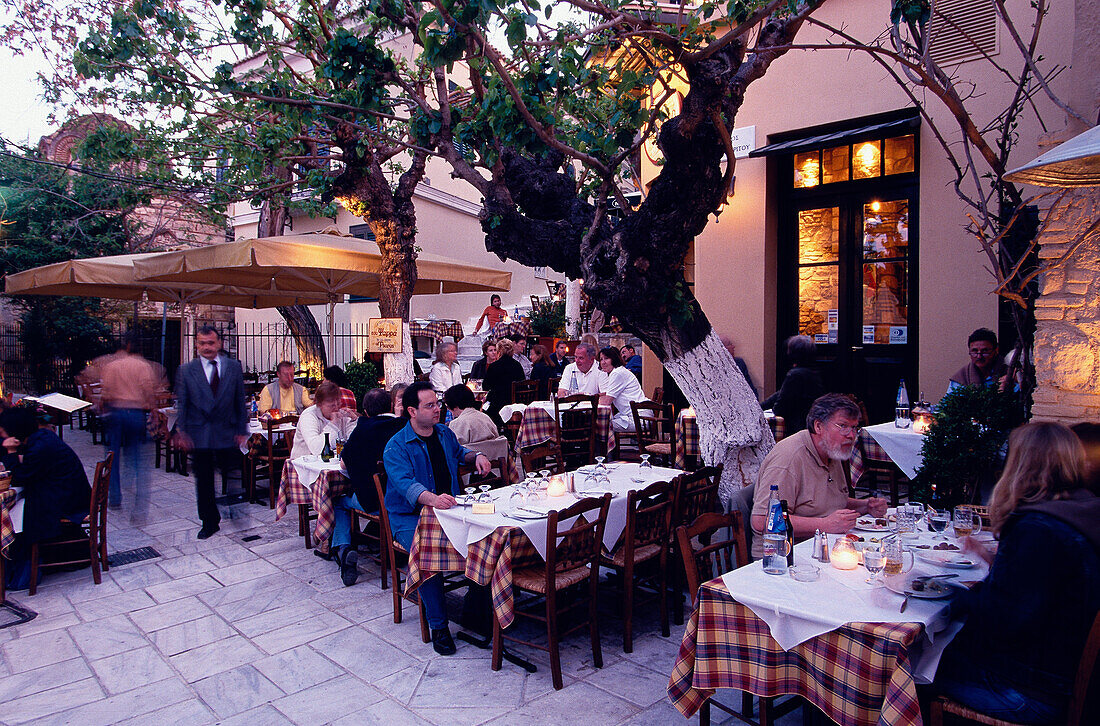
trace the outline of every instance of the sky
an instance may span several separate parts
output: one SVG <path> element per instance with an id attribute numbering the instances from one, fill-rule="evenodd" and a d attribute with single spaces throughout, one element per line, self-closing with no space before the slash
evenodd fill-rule
<path id="1" fill-rule="evenodd" d="M 13 56 L 6 48 L 0 48 L 0 66 L 3 70 L 3 99 L 0 103 L 0 136 L 18 144 L 36 145 L 40 137 L 54 130 L 46 121 L 51 108 L 41 98 L 41 90 L 36 75 L 39 70 L 45 67 L 44 60 L 29 55 Z"/>

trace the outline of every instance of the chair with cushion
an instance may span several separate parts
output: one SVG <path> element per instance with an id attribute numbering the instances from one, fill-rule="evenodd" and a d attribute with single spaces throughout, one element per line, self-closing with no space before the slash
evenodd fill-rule
<path id="1" fill-rule="evenodd" d="M 94 583 L 98 586 L 101 582 L 101 570 L 109 570 L 107 550 L 107 502 L 111 470 L 113 463 L 113 453 L 108 453 L 103 461 L 97 462 L 92 483 L 88 514 L 78 521 L 62 519 L 62 533 L 57 537 L 32 544 L 30 552 L 30 576 L 29 595 L 36 595 L 39 567 L 58 567 L 81 564 L 90 564 Z M 60 551 L 62 557 L 66 557 L 73 545 L 87 544 L 88 556 L 40 563 L 42 551 Z"/>
<path id="2" fill-rule="evenodd" d="M 529 404 L 540 399 L 540 382 L 536 380 L 521 380 L 512 382 L 512 402 L 520 404 Z"/>
<path id="3" fill-rule="evenodd" d="M 493 618 L 492 670 L 501 670 L 504 639 L 548 651 L 550 657 L 553 686 L 558 690 L 563 688 L 559 647 L 560 638 L 588 625 L 595 667 L 600 668 L 603 663 L 598 624 L 598 605 L 599 560 L 611 494 L 606 494 L 599 498 L 585 498 L 561 511 L 551 511 L 547 522 L 545 562 L 541 565 L 515 569 L 512 573 L 512 585 L 515 590 L 533 595 L 525 602 L 516 601 L 515 616 L 533 619 L 546 625 L 548 643 L 544 645 L 505 635 L 497 618 Z M 564 632 L 560 632 L 560 620 L 564 614 L 586 606 L 588 611 L 587 620 L 582 619 Z M 568 589 L 585 587 L 586 591 L 583 596 L 570 598 L 562 597 Z M 541 598 L 544 614 L 525 609 Z M 571 520 L 573 525 L 563 525 Z"/>
<path id="4" fill-rule="evenodd" d="M 631 653 L 633 649 L 633 618 L 635 589 L 638 584 L 636 569 L 647 564 L 656 565 L 650 581 L 658 601 L 662 635 L 667 638 L 670 634 L 667 604 L 668 557 L 671 541 L 671 523 L 673 503 L 673 488 L 669 482 L 656 482 L 641 490 L 629 492 L 627 496 L 627 517 L 622 540 L 613 553 L 601 556 L 601 565 L 614 570 L 622 576 L 623 597 L 622 604 L 624 623 L 624 652 Z"/>
<path id="5" fill-rule="evenodd" d="M 640 451 L 654 456 L 657 463 L 670 467 L 675 459 L 675 421 L 672 405 L 648 402 L 630 402 Z"/>
<path id="6" fill-rule="evenodd" d="M 563 396 L 555 398 L 555 419 L 557 423 L 557 444 L 566 461 L 567 467 L 571 469 L 591 463 L 596 455 L 598 395 L 577 394 L 570 396 Z"/>
<path id="7" fill-rule="evenodd" d="M 1095 617 L 1081 655 L 1067 712 L 1065 726 L 1081 726 L 1100 723 L 1100 685 L 1094 681 L 1098 656 L 1100 656 L 1100 611 Z M 953 723 L 960 721 L 983 724 L 987 726 L 1018 726 L 1017 724 L 982 714 L 945 696 L 937 696 L 930 704 L 930 726 L 944 726 L 944 713 L 954 717 L 945 723 Z"/>

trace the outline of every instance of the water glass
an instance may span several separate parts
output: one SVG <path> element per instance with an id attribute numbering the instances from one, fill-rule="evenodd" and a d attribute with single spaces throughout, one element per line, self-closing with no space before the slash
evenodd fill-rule
<path id="1" fill-rule="evenodd" d="M 641 464 L 639 464 L 639 468 L 646 469 L 652 469 L 653 465 L 650 461 L 651 454 L 644 453 L 640 455 Z"/>
<path id="2" fill-rule="evenodd" d="M 951 513 L 946 510 L 931 510 L 928 522 L 930 530 L 937 534 L 936 539 L 942 540 L 946 538 L 943 533 L 951 521 Z"/>
<path id="3" fill-rule="evenodd" d="M 955 508 L 953 520 L 954 533 L 957 538 L 979 533 L 982 527 L 980 517 L 970 505 L 960 505 Z"/>
<path id="4" fill-rule="evenodd" d="M 509 503 L 512 509 L 522 506 L 525 500 L 524 493 L 522 487 L 518 484 L 512 487 L 512 492 L 509 498 Z"/>
<path id="5" fill-rule="evenodd" d="M 863 551 L 863 558 L 864 566 L 871 576 L 864 581 L 869 584 L 881 584 L 883 582 L 879 576 L 886 566 L 887 559 L 886 552 L 883 550 L 868 549 Z"/>

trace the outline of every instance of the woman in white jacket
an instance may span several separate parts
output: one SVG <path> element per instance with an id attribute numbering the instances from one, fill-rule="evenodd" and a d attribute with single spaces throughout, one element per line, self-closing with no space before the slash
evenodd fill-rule
<path id="1" fill-rule="evenodd" d="M 323 381 L 318 387 L 314 396 L 314 404 L 303 410 L 299 418 L 291 452 L 292 459 L 308 455 L 319 455 L 324 447 L 326 433 L 329 433 L 329 442 L 334 451 L 336 438 L 342 438 L 346 440 L 355 426 L 357 416 L 353 411 L 340 407 L 341 395 L 339 386 L 330 381 Z"/>
<path id="2" fill-rule="evenodd" d="M 463 381 L 461 368 L 457 361 L 457 345 L 452 342 L 442 342 L 437 346 L 435 354 L 435 361 L 429 372 L 429 381 L 434 391 L 441 395 L 448 389 L 455 385 L 461 385 Z"/>
<path id="3" fill-rule="evenodd" d="M 642 387 L 636 376 L 625 367 L 619 350 L 613 347 L 600 349 L 598 360 L 600 368 L 607 376 L 599 383 L 600 404 L 613 406 L 612 425 L 614 431 L 634 431 L 635 427 L 630 402 L 641 402 L 646 400 Z"/>

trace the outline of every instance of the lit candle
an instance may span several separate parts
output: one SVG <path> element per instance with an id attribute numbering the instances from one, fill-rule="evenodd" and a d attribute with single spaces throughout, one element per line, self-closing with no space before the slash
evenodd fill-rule
<path id="1" fill-rule="evenodd" d="M 566 492 L 566 483 L 564 477 L 559 475 L 555 475 L 550 478 L 547 489 L 548 495 L 552 497 L 563 496 Z"/>
<path id="2" fill-rule="evenodd" d="M 922 435 L 928 432 L 930 426 L 928 421 L 922 418 L 918 418 L 918 419 L 914 421 L 913 428 L 914 432 Z"/>
<path id="3" fill-rule="evenodd" d="M 859 556 L 852 543 L 848 538 L 842 536 L 837 541 L 832 550 L 831 557 L 831 564 L 836 568 L 842 570 L 851 570 L 856 568 L 859 563 Z"/>

